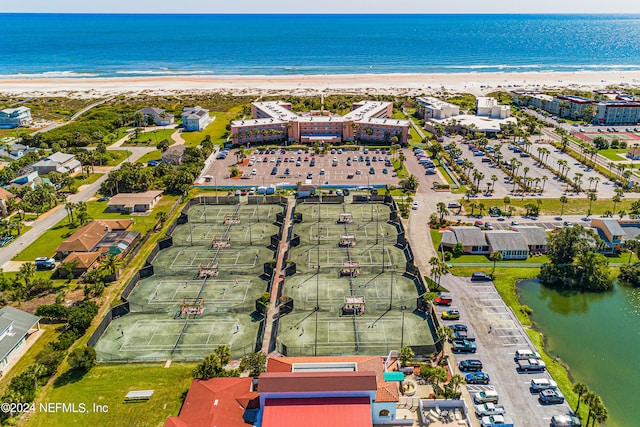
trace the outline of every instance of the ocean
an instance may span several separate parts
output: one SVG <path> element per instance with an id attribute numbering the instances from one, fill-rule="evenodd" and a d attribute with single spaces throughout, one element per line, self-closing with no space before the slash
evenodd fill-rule
<path id="1" fill-rule="evenodd" d="M 394 73 L 520 72 L 562 72 L 640 69 L 640 15 L 108 15 L 86 14 L 0 14 L 0 78 L 177 76 L 182 75 L 264 75 Z"/>

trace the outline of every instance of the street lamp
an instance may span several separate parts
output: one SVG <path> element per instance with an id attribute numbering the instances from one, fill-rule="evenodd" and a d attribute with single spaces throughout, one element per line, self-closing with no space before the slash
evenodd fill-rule
<path id="1" fill-rule="evenodd" d="M 402 349 L 404 346 L 404 328 L 405 314 L 406 306 L 404 305 L 403 305 L 400 307 L 402 312 L 402 317 L 401 336 L 401 344 L 400 348 Z"/>

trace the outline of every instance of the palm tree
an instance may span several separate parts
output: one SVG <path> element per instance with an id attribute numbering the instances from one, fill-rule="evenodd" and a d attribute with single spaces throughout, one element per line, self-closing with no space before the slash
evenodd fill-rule
<path id="1" fill-rule="evenodd" d="M 491 192 L 493 192 L 495 188 L 495 183 L 498 179 L 498 178 L 495 174 L 490 177 L 492 183 L 491 188 Z"/>
<path id="2" fill-rule="evenodd" d="M 79 210 L 76 216 L 80 223 L 80 225 L 84 225 L 85 224 L 90 220 L 92 219 L 88 212 L 85 210 Z"/>
<path id="3" fill-rule="evenodd" d="M 595 407 L 602 404 L 601 398 L 598 395 L 591 391 L 588 391 L 584 396 L 583 400 L 585 404 L 589 407 L 588 417 L 585 426 L 588 426 L 591 419 L 593 415 L 593 411 Z"/>
<path id="4" fill-rule="evenodd" d="M 106 270 L 111 274 L 115 274 L 119 270 L 123 263 L 120 259 L 118 259 L 116 255 L 110 254 L 104 258 L 100 264 L 102 268 Z"/>
<path id="5" fill-rule="evenodd" d="M 25 285 L 28 287 L 31 279 L 32 279 L 36 272 L 35 264 L 31 263 L 32 262 L 28 262 L 21 265 L 18 273 L 21 278 L 25 281 Z"/>
<path id="6" fill-rule="evenodd" d="M 620 219 L 623 219 L 626 214 L 627 214 L 625 210 L 620 210 L 618 213 Z"/>
<path id="7" fill-rule="evenodd" d="M 621 202 L 621 198 L 620 195 L 616 194 L 617 195 L 613 196 L 612 200 L 614 204 L 613 207 L 613 212 L 617 211 L 616 210 L 616 207 L 617 203 Z"/>
<path id="8" fill-rule="evenodd" d="M 525 167 L 523 168 L 524 176 L 523 174 L 524 187 L 524 191 L 526 192 L 528 191 L 528 187 L 526 183 L 526 177 L 530 169 L 529 167 Z"/>
<path id="9" fill-rule="evenodd" d="M 489 260 L 493 262 L 493 269 L 491 273 L 491 275 L 493 275 L 495 271 L 496 265 L 497 262 L 502 260 L 503 258 L 502 256 L 502 252 L 498 251 L 493 251 L 489 256 Z"/>
<path id="10" fill-rule="evenodd" d="M 34 383 L 34 388 L 37 392 L 38 384 L 38 379 L 43 376 L 47 374 L 47 369 L 44 365 L 37 363 L 35 363 L 30 365 L 28 369 L 28 373 L 32 376 Z"/>
<path id="11" fill-rule="evenodd" d="M 460 386 L 461 385 L 465 383 L 465 380 L 463 376 L 459 374 L 454 374 L 451 378 L 449 382 L 452 388 L 454 394 L 457 394 Z"/>
<path id="12" fill-rule="evenodd" d="M 511 202 L 511 200 L 509 196 L 505 196 L 503 199 L 504 206 L 504 210 L 507 211 L 507 207 Z"/>
<path id="13" fill-rule="evenodd" d="M 599 423 L 603 423 L 607 421 L 609 417 L 609 413 L 607 409 L 603 404 L 602 402 L 594 407 L 593 414 L 593 416 L 592 427 L 594 426 L 596 422 Z"/>
<path id="14" fill-rule="evenodd" d="M 561 204 L 561 212 L 560 216 L 562 217 L 563 216 L 564 208 L 565 204 L 568 203 L 568 199 L 565 195 L 561 196 L 559 200 Z"/>
<path id="15" fill-rule="evenodd" d="M 434 389 L 434 401 L 438 394 L 439 388 L 439 384 L 446 381 L 447 377 L 447 371 L 443 368 L 438 366 L 432 369 L 428 377 L 428 379 L 431 383 Z"/>
<path id="16" fill-rule="evenodd" d="M 574 412 L 577 414 L 579 413 L 579 410 L 582 396 L 589 391 L 588 387 L 584 384 L 580 382 L 577 383 L 573 385 L 573 392 L 577 394 L 578 395 L 578 399 L 577 406 Z"/>
<path id="17" fill-rule="evenodd" d="M 437 205 L 437 210 L 439 214 L 440 222 L 441 224 L 443 221 L 444 216 L 448 214 L 448 211 L 444 202 L 439 202 Z"/>
<path id="18" fill-rule="evenodd" d="M 156 220 L 158 220 L 159 224 L 159 228 L 162 228 L 164 224 L 167 220 L 168 219 L 168 215 L 167 212 L 163 211 L 158 211 L 155 216 Z"/>
<path id="19" fill-rule="evenodd" d="M 417 190 L 419 184 L 419 180 L 418 179 L 415 175 L 411 174 L 405 179 L 400 182 L 403 186 L 403 187 L 409 190 Z"/>
<path id="20" fill-rule="evenodd" d="M 595 191 L 591 191 L 588 193 L 589 205 L 589 210 L 587 216 L 589 216 L 591 215 L 592 205 L 593 201 L 597 200 L 597 194 Z"/>

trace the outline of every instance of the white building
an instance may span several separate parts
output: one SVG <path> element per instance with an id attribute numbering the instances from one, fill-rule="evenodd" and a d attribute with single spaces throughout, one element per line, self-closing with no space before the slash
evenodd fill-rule
<path id="1" fill-rule="evenodd" d="M 12 108 L 0 110 L 0 128 L 14 128 L 22 126 L 27 126 L 33 122 L 31 115 L 30 108 L 22 106 L 16 108 Z"/>
<path id="2" fill-rule="evenodd" d="M 28 336 L 39 330 L 39 322 L 40 318 L 10 306 L 5 306 L 0 311 L 0 372 L 15 359 L 20 357 L 21 349 L 25 344 Z"/>
<path id="3" fill-rule="evenodd" d="M 174 123 L 174 117 L 172 114 L 168 113 L 163 109 L 159 108 L 148 107 L 138 111 L 142 113 L 145 119 L 151 118 L 154 124 L 158 126 L 166 126 L 170 125 Z"/>
<path id="4" fill-rule="evenodd" d="M 510 106 L 506 105 L 500 105 L 496 99 L 491 97 L 477 97 L 476 106 L 476 114 L 477 116 L 493 118 L 494 119 L 504 119 L 510 117 L 511 113 Z"/>
<path id="5" fill-rule="evenodd" d="M 419 116 L 425 119 L 437 119 L 439 120 L 451 118 L 460 114 L 460 110 L 459 106 L 431 97 L 419 97 L 415 100 L 418 102 L 417 112 Z"/>
<path id="6" fill-rule="evenodd" d="M 185 131 L 200 131 L 210 124 L 212 120 L 209 114 L 209 110 L 203 108 L 199 106 L 193 107 L 184 107 L 182 115 L 182 120 Z"/>
<path id="7" fill-rule="evenodd" d="M 58 152 L 56 152 L 37 162 L 32 165 L 34 169 L 38 172 L 38 175 L 46 175 L 52 172 L 74 174 L 81 171 L 82 166 L 79 160 L 75 159 L 75 155 Z"/>

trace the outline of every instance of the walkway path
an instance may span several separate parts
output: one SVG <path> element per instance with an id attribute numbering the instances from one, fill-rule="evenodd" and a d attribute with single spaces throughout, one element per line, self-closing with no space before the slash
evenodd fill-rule
<path id="1" fill-rule="evenodd" d="M 63 122 L 59 123 L 54 123 L 44 128 L 38 130 L 32 133 L 33 135 L 45 132 L 65 125 L 74 121 L 81 115 L 88 111 L 97 106 L 105 103 L 113 99 L 114 95 L 91 104 L 85 107 L 71 116 L 68 121 Z"/>
<path id="2" fill-rule="evenodd" d="M 282 227 L 282 237 L 278 247 L 276 268 L 274 272 L 274 277 L 271 292 L 271 300 L 265 320 L 265 328 L 263 336 L 262 352 L 266 354 L 270 353 L 270 343 L 272 342 L 273 326 L 273 322 L 277 317 L 279 312 L 278 297 L 281 286 L 284 286 L 285 277 L 284 268 L 284 256 L 289 246 L 289 243 L 286 238 L 292 225 L 291 218 L 291 213 L 295 205 L 295 199 L 289 197 L 287 209 L 285 213 L 284 223 Z"/>

